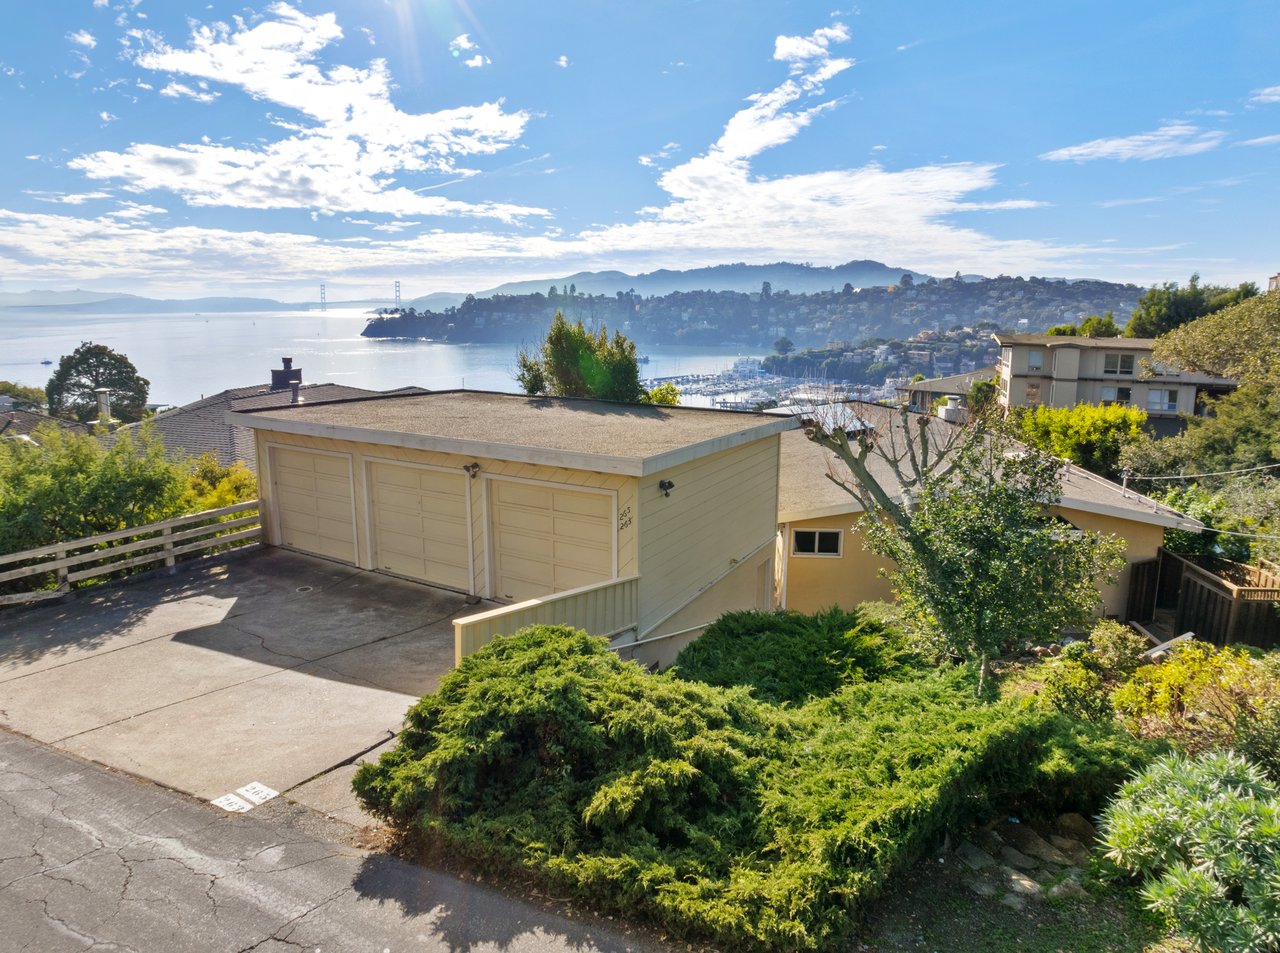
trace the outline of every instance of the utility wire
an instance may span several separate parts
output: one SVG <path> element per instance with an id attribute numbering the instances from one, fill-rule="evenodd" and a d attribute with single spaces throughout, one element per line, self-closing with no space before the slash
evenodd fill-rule
<path id="1" fill-rule="evenodd" d="M 1201 530 L 1182 530 L 1186 532 L 1211 533 L 1266 540 L 1280 540 L 1280 536 L 1246 533 L 1215 528 L 1207 526 Z"/>
<path id="2" fill-rule="evenodd" d="M 1134 480 L 1183 480 L 1253 472 L 1271 469 L 1280 467 L 1280 463 L 1248 468 L 1205 473 L 1168 475 L 1142 475 L 1130 474 L 1128 478 Z"/>

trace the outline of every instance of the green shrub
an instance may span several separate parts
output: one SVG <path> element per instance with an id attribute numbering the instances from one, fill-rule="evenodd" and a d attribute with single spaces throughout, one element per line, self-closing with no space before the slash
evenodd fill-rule
<path id="1" fill-rule="evenodd" d="M 1041 698 L 1046 705 L 1061 713 L 1075 718 L 1089 720 L 1110 720 L 1113 716 L 1104 671 L 1097 657 L 1085 642 L 1076 642 L 1067 646 L 1060 657 L 1046 665 Z"/>
<path id="2" fill-rule="evenodd" d="M 1109 676 L 1120 678 L 1129 678 L 1142 663 L 1142 655 L 1150 646 L 1146 639 L 1128 626 L 1113 620 L 1102 619 L 1091 630 L 1089 638 L 1095 656 L 1103 672 Z"/>
<path id="3" fill-rule="evenodd" d="M 1177 645 L 1169 658 L 1159 664 L 1142 667 L 1111 696 L 1118 716 L 1132 732 L 1143 736 L 1165 738 L 1192 752 L 1234 746 L 1238 727 L 1265 716 L 1280 704 L 1280 681 L 1245 651 L 1230 647 L 1218 649 L 1207 643 L 1193 640 Z"/>
<path id="4" fill-rule="evenodd" d="M 1237 719 L 1234 749 L 1265 772 L 1273 782 L 1280 784 L 1280 707 L 1274 707 L 1267 711 L 1251 714 L 1241 714 Z"/>
<path id="5" fill-rule="evenodd" d="M 1067 810 L 1095 817 L 1124 781 L 1166 749 L 1162 744 L 1135 738 L 1112 720 L 1083 720 L 1063 714 L 1053 714 L 1048 716 L 1044 739 L 1030 766 L 1030 773 L 1018 790 L 1011 792 L 1011 799 L 1026 816 L 1053 817 Z"/>
<path id="6" fill-rule="evenodd" d="M 710 939 L 729 949 L 831 949 L 846 935 L 869 898 L 947 828 L 973 819 L 990 809 L 989 793 L 1023 790 L 1047 726 L 1044 716 L 1013 703 L 983 704 L 974 697 L 972 673 L 963 668 L 924 674 L 910 681 L 857 682 L 794 709 L 758 702 L 743 688 L 714 687 L 621 662 L 600 638 L 548 625 L 501 638 L 471 656 L 410 710 L 398 748 L 358 771 L 353 785 L 364 805 L 436 849 L 488 869 L 526 874 L 606 909 L 659 920 L 668 930 Z"/>
<path id="7" fill-rule="evenodd" d="M 676 658 L 672 671 L 683 679 L 721 686 L 741 685 L 751 687 L 757 697 L 766 701 L 800 703 L 811 697 L 828 696 L 850 681 L 877 680 L 904 672 L 913 662 L 903 636 L 891 625 L 862 618 L 861 614 L 834 607 L 811 615 L 790 611 L 767 612 L 754 610 L 727 613 L 715 621 L 700 638 L 685 648 Z"/>
<path id="8" fill-rule="evenodd" d="M 1109 858 L 1125 871 L 1144 879 L 1142 893 L 1150 907 L 1165 916 L 1175 931 L 1196 941 L 1202 950 L 1267 953 L 1280 947 L 1280 801 L 1275 784 L 1268 782 L 1260 770 L 1233 752 L 1209 752 L 1192 759 L 1173 754 L 1158 760 L 1134 780 L 1127 782 L 1102 817 L 1101 835 Z"/>

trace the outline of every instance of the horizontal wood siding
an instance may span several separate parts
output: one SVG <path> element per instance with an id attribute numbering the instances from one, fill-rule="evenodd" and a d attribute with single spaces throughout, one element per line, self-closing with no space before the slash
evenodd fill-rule
<path id="1" fill-rule="evenodd" d="M 639 488 L 639 516 L 640 622 L 642 634 L 697 596 L 739 562 L 773 539 L 776 532 L 779 437 L 773 436 L 641 478 Z M 660 480 L 670 480 L 676 485 L 666 497 L 658 487 Z"/>
<path id="2" fill-rule="evenodd" d="M 539 624 L 560 624 L 582 629 L 594 635 L 611 636 L 635 626 L 638 612 L 638 577 L 631 576 L 536 599 L 454 620 L 456 662 L 482 647 L 495 637 L 513 634 L 523 627 Z"/>

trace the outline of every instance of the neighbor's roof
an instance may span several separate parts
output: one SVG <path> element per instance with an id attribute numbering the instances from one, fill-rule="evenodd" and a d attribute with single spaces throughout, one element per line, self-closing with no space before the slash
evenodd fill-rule
<path id="1" fill-rule="evenodd" d="M 828 477 L 829 467 L 837 475 L 848 474 L 844 464 L 835 454 L 808 439 L 803 432 L 792 432 L 782 436 L 779 496 L 779 521 L 783 522 L 860 513 L 862 508 L 858 500 Z M 1180 512 L 1069 463 L 1062 470 L 1062 495 L 1059 505 L 1063 508 L 1174 528 L 1201 529 L 1202 524 Z M 862 402 L 850 402 L 846 408 L 851 418 L 873 422 L 880 430 L 890 425 L 901 432 L 901 419 L 895 409 Z M 901 487 L 887 463 L 873 452 L 867 459 L 871 471 L 895 499 L 901 494 Z M 934 417 L 930 427 L 950 428 L 956 426 Z"/>
<path id="2" fill-rule="evenodd" d="M 1068 336 L 1010 333 L 993 333 L 993 337 L 1001 347 L 1021 345 L 1025 346 L 1090 348 L 1113 350 L 1151 351 L 1156 340 L 1151 338 L 1099 337 Z"/>
<path id="3" fill-rule="evenodd" d="M 225 390 L 191 403 L 157 414 L 150 419 L 152 428 L 162 438 L 168 455 L 197 457 L 211 452 L 221 465 L 227 466 L 241 460 L 251 468 L 256 468 L 256 450 L 252 432 L 243 427 L 230 425 L 225 418 L 227 409 L 254 409 L 289 405 L 293 396 L 288 388 L 273 391 L 263 384 Z M 330 400 L 373 395 L 377 391 L 335 384 L 317 383 L 301 385 L 300 396 L 307 401 Z M 137 428 L 139 424 L 129 424 L 115 432 Z"/>
<path id="4" fill-rule="evenodd" d="M 919 390 L 935 393 L 949 393 L 964 394 L 976 380 L 990 380 L 998 375 L 998 368 L 992 365 L 964 373 L 917 381 L 895 388 L 902 393 Z"/>
<path id="5" fill-rule="evenodd" d="M 227 414 L 227 421 L 258 429 L 493 458 L 521 462 L 641 476 L 797 427 L 797 421 L 743 412 L 459 390 L 419 394 L 393 395 L 245 412 L 240 406 Z"/>
<path id="6" fill-rule="evenodd" d="M 28 436 L 41 426 L 53 425 L 76 433 L 85 434 L 90 433 L 90 427 L 82 423 L 64 420 L 44 414 L 26 410 L 15 409 L 0 412 L 0 438 Z"/>

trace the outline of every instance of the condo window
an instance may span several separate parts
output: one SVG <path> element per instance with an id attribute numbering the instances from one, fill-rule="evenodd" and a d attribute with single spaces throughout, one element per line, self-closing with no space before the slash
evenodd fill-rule
<path id="1" fill-rule="evenodd" d="M 1147 401 L 1149 411 L 1176 411 L 1178 407 L 1178 393 L 1176 389 L 1152 388 L 1148 390 Z"/>
<path id="2" fill-rule="evenodd" d="M 1040 382 L 1028 382 L 1025 387 L 1025 403 L 1030 406 L 1038 405 L 1041 400 L 1041 387 Z"/>
<path id="3" fill-rule="evenodd" d="M 1132 375 L 1134 371 L 1134 355 L 1109 353 L 1104 355 L 1104 373 L 1115 375 Z"/>
<path id="4" fill-rule="evenodd" d="M 827 556 L 840 556 L 842 552 L 842 544 L 843 532 L 839 530 L 794 530 L 792 553 L 796 555 Z"/>
<path id="5" fill-rule="evenodd" d="M 1039 372 L 1043 370 L 1044 364 L 1044 353 L 1040 350 L 1032 350 L 1028 352 L 1028 372 Z"/>
<path id="6" fill-rule="evenodd" d="M 1107 386 L 1102 388 L 1102 402 L 1104 405 L 1115 404 L 1126 405 L 1130 403 L 1131 399 L 1131 388 L 1127 387 Z"/>

